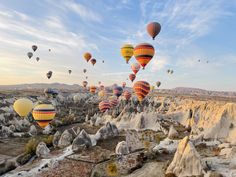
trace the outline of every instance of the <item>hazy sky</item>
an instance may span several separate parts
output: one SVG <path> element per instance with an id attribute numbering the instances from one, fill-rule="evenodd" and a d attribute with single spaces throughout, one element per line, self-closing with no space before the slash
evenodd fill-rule
<path id="1" fill-rule="evenodd" d="M 125 43 L 132 43 L 134 46 L 142 42 L 152 43 L 156 51 L 155 56 L 147 66 L 145 70 L 138 72 L 136 80 L 146 80 L 153 86 L 159 79 L 162 83 L 162 88 L 172 88 L 181 86 L 188 87 L 194 87 L 206 89 L 236 91 L 236 85 L 236 0 L 138 0 L 0 0 L 0 85 L 10 84 L 44 82 L 44 83 L 57 82 L 72 84 L 80 84 L 86 78 L 82 71 L 86 67 L 89 84 L 97 84 L 99 80 L 105 85 L 116 83 L 121 84 L 124 80 L 131 87 L 131 82 L 126 80 L 131 72 L 130 67 L 120 55 L 120 47 Z M 155 42 L 146 34 L 146 24 L 151 21 L 158 21 L 163 27 Z M 94 67 L 83 59 L 83 53 L 87 51 L 91 52 L 97 63 Z M 28 60 L 27 53 L 35 43 L 39 47 L 32 58 Z M 46 79 L 46 74 L 50 70 L 54 71 L 51 80 Z M 170 68 L 174 70 L 174 74 L 170 77 L 165 71 Z M 68 75 L 68 69 L 72 69 L 72 74 Z M 39 62 L 35 60 L 37 56 L 41 58 Z M 131 58 L 130 63 L 135 62 L 135 58 Z M 104 65 L 101 60 L 105 60 Z M 51 52 L 47 51 L 50 47 Z"/>

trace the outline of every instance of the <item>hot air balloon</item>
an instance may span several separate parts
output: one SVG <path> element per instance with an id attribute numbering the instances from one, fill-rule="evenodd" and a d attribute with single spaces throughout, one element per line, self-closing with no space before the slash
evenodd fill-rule
<path id="1" fill-rule="evenodd" d="M 36 61 L 39 61 L 41 59 L 38 57 L 36 57 Z"/>
<path id="2" fill-rule="evenodd" d="M 157 81 L 156 84 L 158 88 L 160 87 L 161 83 L 160 81 Z"/>
<path id="3" fill-rule="evenodd" d="M 45 128 L 54 118 L 56 113 L 55 108 L 50 104 L 40 104 L 36 106 L 33 110 L 33 115 L 34 119 L 38 124 L 41 128 Z"/>
<path id="4" fill-rule="evenodd" d="M 38 47 L 35 45 L 33 45 L 32 48 L 34 52 L 36 51 Z"/>
<path id="5" fill-rule="evenodd" d="M 110 103 L 108 100 L 103 100 L 105 101 L 101 101 L 99 104 L 99 108 L 102 113 L 103 113 L 110 109 L 111 108 Z"/>
<path id="6" fill-rule="evenodd" d="M 150 90 L 150 86 L 148 82 L 144 81 L 138 81 L 134 83 L 133 89 L 139 101 L 139 102 L 143 102 L 142 101 L 146 96 L 149 92 Z"/>
<path id="7" fill-rule="evenodd" d="M 30 59 L 33 55 L 33 53 L 32 52 L 28 52 L 27 55 L 29 58 Z"/>
<path id="8" fill-rule="evenodd" d="M 101 62 L 104 63 L 104 60 Z"/>
<path id="9" fill-rule="evenodd" d="M 171 69 L 170 74 L 173 74 L 175 72 L 172 70 Z"/>
<path id="10" fill-rule="evenodd" d="M 56 98 L 59 93 L 58 90 L 49 88 L 48 88 L 44 90 L 44 93 L 46 97 L 50 98 L 51 97 Z"/>
<path id="11" fill-rule="evenodd" d="M 126 82 L 122 82 L 122 88 L 124 89 L 126 86 Z"/>
<path id="12" fill-rule="evenodd" d="M 21 117 L 26 117 L 31 111 L 33 107 L 33 102 L 30 100 L 26 98 L 21 98 L 17 100 L 16 100 L 13 105 L 13 107 L 17 114 Z"/>
<path id="13" fill-rule="evenodd" d="M 130 59 L 133 55 L 134 50 L 133 46 L 129 44 L 126 44 L 122 46 L 121 50 L 121 54 L 126 61 L 126 63 L 128 63 Z"/>
<path id="14" fill-rule="evenodd" d="M 46 75 L 48 79 L 50 79 L 52 75 L 52 71 L 49 71 Z"/>
<path id="15" fill-rule="evenodd" d="M 68 70 L 69 74 L 73 73 L 72 72 L 72 70 Z"/>
<path id="16" fill-rule="evenodd" d="M 85 69 L 83 69 L 83 72 L 86 73 L 88 71 Z"/>
<path id="17" fill-rule="evenodd" d="M 148 24 L 146 29 L 147 29 L 148 34 L 154 39 L 152 40 L 154 40 L 156 36 L 160 33 L 161 29 L 161 25 L 157 22 L 152 22 Z"/>
<path id="18" fill-rule="evenodd" d="M 168 75 L 170 73 L 170 69 L 168 69 L 167 71 Z"/>
<path id="19" fill-rule="evenodd" d="M 51 49 L 49 49 L 49 52 L 51 52 Z"/>
<path id="20" fill-rule="evenodd" d="M 155 86 L 152 85 L 150 88 L 151 91 L 153 91 L 155 87 Z"/>
<path id="21" fill-rule="evenodd" d="M 102 98 L 107 96 L 107 94 L 105 90 L 102 90 L 98 92 L 98 96 Z"/>
<path id="22" fill-rule="evenodd" d="M 100 90 L 104 90 L 105 89 L 104 85 L 100 85 Z"/>
<path id="23" fill-rule="evenodd" d="M 86 52 L 84 55 L 84 58 L 87 62 L 91 59 L 92 55 L 90 53 Z"/>
<path id="24" fill-rule="evenodd" d="M 84 86 L 82 87 L 86 87 L 88 83 L 87 81 L 83 81 L 82 85 Z"/>
<path id="25" fill-rule="evenodd" d="M 92 58 L 94 59 L 91 59 L 91 62 L 93 66 L 96 64 L 96 59 Z"/>
<path id="26" fill-rule="evenodd" d="M 94 86 L 90 86 L 90 93 L 94 94 L 96 91 L 96 87 Z"/>
<path id="27" fill-rule="evenodd" d="M 84 78 L 88 79 L 88 76 L 87 76 Z"/>
<path id="28" fill-rule="evenodd" d="M 131 81 L 132 82 L 135 80 L 136 76 L 135 74 L 131 74 L 130 73 L 129 78 Z"/>
<path id="29" fill-rule="evenodd" d="M 153 57 L 155 52 L 155 51 L 154 47 L 150 44 L 146 43 L 140 43 L 142 44 L 138 44 L 134 49 L 134 56 L 138 62 L 143 68 L 144 69 L 145 67 L 150 61 Z"/>
<path id="30" fill-rule="evenodd" d="M 113 93 L 118 99 L 119 95 L 120 97 L 121 95 L 123 92 L 123 91 L 122 87 L 118 86 L 117 86 L 113 89 Z"/>
<path id="31" fill-rule="evenodd" d="M 101 81 L 99 81 L 98 84 L 99 86 L 101 83 Z"/>
<path id="32" fill-rule="evenodd" d="M 127 101 L 131 98 L 131 93 L 127 90 L 126 91 L 125 90 L 123 94 L 125 98 Z"/>
<path id="33" fill-rule="evenodd" d="M 119 103 L 117 98 L 113 97 L 112 96 L 109 100 L 111 108 L 116 107 L 118 104 Z"/>
<path id="34" fill-rule="evenodd" d="M 133 63 L 131 66 L 131 68 L 135 75 L 140 69 L 140 65 L 137 63 Z"/>

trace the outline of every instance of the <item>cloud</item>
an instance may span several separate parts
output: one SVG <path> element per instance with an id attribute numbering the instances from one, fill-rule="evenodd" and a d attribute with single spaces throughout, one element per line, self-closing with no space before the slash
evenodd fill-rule
<path id="1" fill-rule="evenodd" d="M 76 3 L 73 1 L 64 1 L 64 5 L 70 10 L 71 10 L 75 13 L 79 15 L 82 19 L 87 20 L 89 20 L 97 22 L 102 22 L 102 17 L 98 14 L 81 4 L 77 3 Z"/>
<path id="2" fill-rule="evenodd" d="M 166 67 L 167 64 L 168 66 L 169 58 L 167 56 L 163 56 L 157 55 L 159 56 L 155 56 L 151 62 L 150 64 L 151 64 L 150 70 L 152 71 L 150 72 L 154 72 L 159 71 Z"/>

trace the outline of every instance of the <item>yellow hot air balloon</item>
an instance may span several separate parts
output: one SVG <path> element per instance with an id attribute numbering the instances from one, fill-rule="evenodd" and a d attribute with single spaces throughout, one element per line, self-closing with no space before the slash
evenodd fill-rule
<path id="1" fill-rule="evenodd" d="M 33 102 L 30 100 L 26 98 L 21 98 L 17 100 L 14 103 L 13 107 L 14 109 L 20 117 L 24 117 L 28 115 L 31 111 L 33 107 Z"/>
<path id="2" fill-rule="evenodd" d="M 45 128 L 54 118 L 56 113 L 55 108 L 50 104 L 40 104 L 36 106 L 33 111 L 33 115 L 34 119 L 38 124 L 41 128 Z"/>
<path id="3" fill-rule="evenodd" d="M 154 90 L 155 86 L 152 85 L 150 89 L 152 92 Z"/>
<path id="4" fill-rule="evenodd" d="M 107 94 L 105 90 L 101 90 L 98 94 L 98 96 L 102 98 L 107 96 Z"/>
<path id="5" fill-rule="evenodd" d="M 128 63 L 130 59 L 133 55 L 134 47 L 133 46 L 129 44 L 126 44 L 122 46 L 121 50 L 121 54 L 126 61 L 126 63 Z"/>

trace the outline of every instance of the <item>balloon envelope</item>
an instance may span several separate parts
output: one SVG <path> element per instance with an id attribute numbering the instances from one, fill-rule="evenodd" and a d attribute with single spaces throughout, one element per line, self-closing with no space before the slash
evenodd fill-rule
<path id="1" fill-rule="evenodd" d="M 138 81 L 134 83 L 133 89 L 139 101 L 142 102 L 143 100 L 149 92 L 150 90 L 150 86 L 148 82 L 144 81 Z"/>
<path id="2" fill-rule="evenodd" d="M 30 59 L 33 55 L 33 53 L 32 52 L 28 52 L 27 55 L 29 58 Z"/>
<path id="3" fill-rule="evenodd" d="M 84 55 L 84 58 L 87 62 L 91 59 L 92 55 L 90 53 L 86 52 Z"/>
<path id="4" fill-rule="evenodd" d="M 97 64 L 96 63 L 96 59 L 92 58 L 94 59 L 91 59 L 92 66 L 93 65 Z"/>
<path id="5" fill-rule="evenodd" d="M 52 75 L 52 71 L 49 71 L 46 75 L 48 79 L 50 79 Z"/>
<path id="6" fill-rule="evenodd" d="M 131 81 L 132 82 L 135 80 L 136 76 L 135 74 L 131 74 L 130 73 L 129 78 Z"/>
<path id="7" fill-rule="evenodd" d="M 38 47 L 35 45 L 33 45 L 32 48 L 34 52 L 36 51 Z"/>
<path id="8" fill-rule="evenodd" d="M 131 93 L 127 90 L 126 91 L 125 90 L 123 94 L 125 98 L 127 101 L 131 98 Z"/>
<path id="9" fill-rule="evenodd" d="M 93 95 L 96 91 L 96 87 L 94 86 L 90 86 L 90 93 L 93 93 Z"/>
<path id="10" fill-rule="evenodd" d="M 137 63 L 133 63 L 131 66 L 131 68 L 135 75 L 140 69 L 140 65 Z"/>
<path id="11" fill-rule="evenodd" d="M 122 46 L 121 50 L 121 54 L 126 61 L 126 63 L 128 63 L 130 59 L 133 55 L 134 47 L 133 46 L 129 44 L 126 44 Z"/>
<path id="12" fill-rule="evenodd" d="M 154 40 L 156 36 L 160 33 L 161 29 L 161 25 L 157 22 L 152 22 L 148 24 L 147 27 L 147 31 L 148 33 L 153 39 Z"/>
<path id="13" fill-rule="evenodd" d="M 26 98 L 21 98 L 17 100 L 16 100 L 13 105 L 13 107 L 16 112 L 20 117 L 24 117 L 28 115 L 31 111 L 33 107 L 33 102 L 30 100 Z"/>
<path id="14" fill-rule="evenodd" d="M 101 112 L 105 112 L 111 108 L 110 103 L 108 100 L 103 100 L 105 101 L 101 101 L 99 104 L 99 108 Z"/>
<path id="15" fill-rule="evenodd" d="M 123 88 L 119 86 L 116 86 L 113 90 L 113 94 L 117 97 L 121 96 L 121 95 L 123 92 Z"/>
<path id="16" fill-rule="evenodd" d="M 50 104 L 40 104 L 36 106 L 33 111 L 33 115 L 34 119 L 38 124 L 41 128 L 45 128 L 54 118 L 56 113 L 55 108 Z"/>

